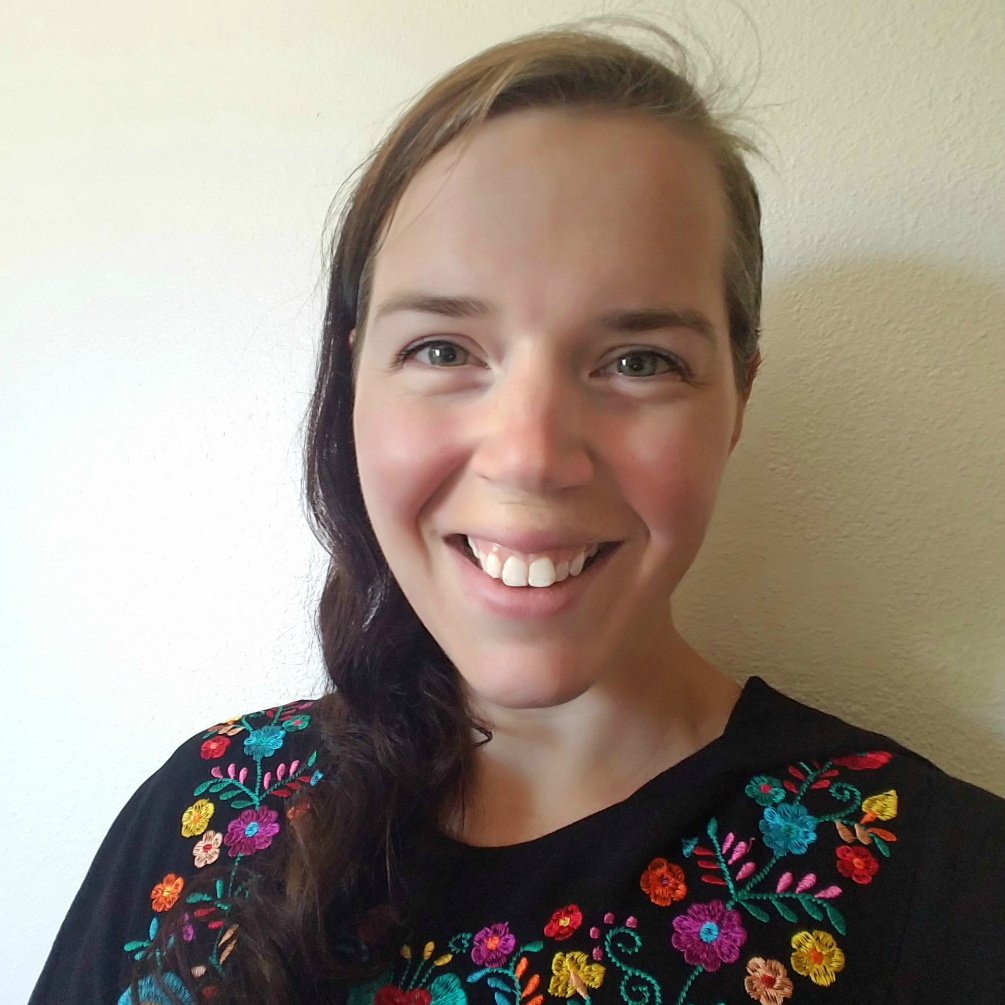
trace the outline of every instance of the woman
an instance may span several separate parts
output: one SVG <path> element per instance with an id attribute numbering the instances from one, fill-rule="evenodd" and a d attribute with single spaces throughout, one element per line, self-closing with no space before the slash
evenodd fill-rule
<path id="1" fill-rule="evenodd" d="M 410 108 L 372 155 L 339 224 L 307 451 L 307 488 L 317 528 L 332 557 L 318 618 L 332 694 L 229 720 L 186 742 L 122 810 L 64 924 L 31 1002 L 336 1002 L 363 1005 L 538 1005 L 557 999 L 648 1005 L 741 1001 L 993 1001 L 1002 982 L 1005 802 L 946 775 L 913 752 L 786 698 L 755 677 L 741 689 L 692 650 L 674 628 L 669 598 L 699 551 L 757 369 L 762 257 L 757 192 L 742 158 L 748 147 L 698 96 L 672 38 L 663 61 L 602 35 L 562 28 L 500 44 L 450 72 Z"/>

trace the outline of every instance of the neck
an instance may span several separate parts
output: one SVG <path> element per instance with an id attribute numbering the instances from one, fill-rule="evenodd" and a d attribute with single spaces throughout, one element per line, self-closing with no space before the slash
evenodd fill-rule
<path id="1" fill-rule="evenodd" d="M 721 735 L 740 692 L 739 686 L 708 663 L 683 640 L 669 618 L 669 632 L 660 634 L 660 651 L 625 663 L 625 669 L 610 674 L 577 698 L 550 708 L 525 709 L 481 708 L 477 710 L 492 727 L 492 739 L 476 751 L 471 782 L 465 795 L 465 813 L 448 828 L 454 836 L 472 845 L 491 846 L 514 844 L 542 836 L 625 799 L 645 783 Z"/>

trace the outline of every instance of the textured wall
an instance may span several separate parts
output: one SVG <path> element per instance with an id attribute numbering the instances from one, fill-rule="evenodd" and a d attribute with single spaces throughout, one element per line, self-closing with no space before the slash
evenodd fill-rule
<path id="1" fill-rule="evenodd" d="M 601 7 L 543 0 L 501 4 L 243 0 L 230 3 L 6 0 L 0 18 L 0 650 L 7 803 L 2 891 L 0 942 L 5 1001 L 23 1002 L 95 848 L 124 800 L 182 739 L 216 718 L 315 689 L 317 661 L 307 624 L 319 561 L 299 512 L 297 437 L 310 376 L 319 309 L 320 227 L 336 187 L 408 98 L 455 61 L 511 34 Z M 765 201 L 767 261 L 764 363 L 708 544 L 675 601 L 683 628 L 699 647 L 740 679 L 754 671 L 799 697 L 895 736 L 962 776 L 1005 794 L 1005 281 L 1005 92 L 1000 88 L 1005 6 L 976 0 L 745 0 L 763 52 L 750 110 L 762 127 L 767 158 L 757 169 Z M 730 2 L 692 4 L 689 15 L 741 82 L 752 81 L 758 41 Z"/>

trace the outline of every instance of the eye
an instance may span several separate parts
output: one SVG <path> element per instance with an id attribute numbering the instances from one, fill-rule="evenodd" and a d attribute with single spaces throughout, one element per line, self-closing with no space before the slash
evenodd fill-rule
<path id="1" fill-rule="evenodd" d="M 427 341 L 406 349 L 399 356 L 399 361 L 404 362 L 412 357 L 429 366 L 436 367 L 452 367 L 461 366 L 468 362 L 471 356 L 468 350 L 454 343 L 447 341 Z"/>
<path id="2" fill-rule="evenodd" d="M 675 356 L 646 349 L 624 351 L 613 361 L 602 368 L 602 372 L 613 373 L 620 376 L 647 378 L 670 372 L 675 372 L 685 377 L 689 376 L 689 370 L 683 362 Z"/>

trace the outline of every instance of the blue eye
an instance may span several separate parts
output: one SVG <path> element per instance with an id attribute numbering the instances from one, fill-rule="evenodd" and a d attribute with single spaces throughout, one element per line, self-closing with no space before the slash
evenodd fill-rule
<path id="1" fill-rule="evenodd" d="M 686 368 L 680 361 L 673 357 L 650 350 L 633 350 L 624 352 L 603 369 L 624 376 L 646 378 L 669 372 L 676 372 L 682 375 L 687 376 Z"/>
<path id="2" fill-rule="evenodd" d="M 466 349 L 453 343 L 444 341 L 427 341 L 404 351 L 400 357 L 401 361 L 414 357 L 427 364 L 434 367 L 449 367 L 460 366 L 468 362 L 470 355 Z M 420 358 L 421 353 L 428 353 L 425 359 Z"/>

